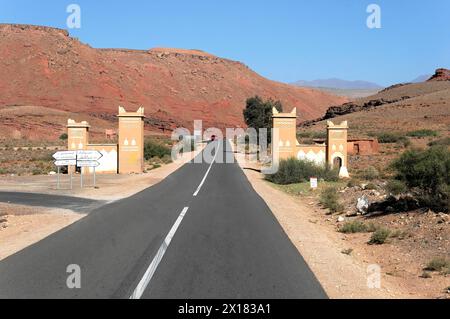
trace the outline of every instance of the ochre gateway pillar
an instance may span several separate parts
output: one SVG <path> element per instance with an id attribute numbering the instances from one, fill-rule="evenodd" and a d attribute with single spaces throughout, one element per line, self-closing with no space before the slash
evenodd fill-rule
<path id="1" fill-rule="evenodd" d="M 144 120 L 145 116 L 143 107 L 139 108 L 136 112 L 127 112 L 123 107 L 119 107 L 119 112 L 118 116 L 119 120 L 119 135 L 118 148 L 119 152 L 118 156 L 119 164 L 119 174 L 142 173 L 144 170 Z"/>

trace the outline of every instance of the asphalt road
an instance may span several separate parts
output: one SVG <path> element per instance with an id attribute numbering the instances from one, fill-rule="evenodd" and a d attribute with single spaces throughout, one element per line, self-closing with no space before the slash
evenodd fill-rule
<path id="1" fill-rule="evenodd" d="M 0 298 L 131 298 L 232 298 L 326 298 L 326 294 L 263 200 L 256 194 L 238 165 L 217 163 L 223 153 L 230 158 L 234 155 L 224 150 L 220 141 L 210 145 L 221 145 L 214 163 L 188 164 L 160 183 L 129 198 L 100 207 L 78 222 L 5 260 L 0 263 Z M 69 275 L 66 268 L 70 265 L 79 265 L 81 270 L 81 289 L 69 289 L 66 283 Z"/>
<path id="2" fill-rule="evenodd" d="M 40 207 L 57 208 L 68 209 L 78 213 L 87 213 L 99 207 L 103 206 L 106 202 L 74 197 L 66 196 L 43 194 L 12 192 L 0 192 L 0 202 L 7 203 L 30 206 Z"/>

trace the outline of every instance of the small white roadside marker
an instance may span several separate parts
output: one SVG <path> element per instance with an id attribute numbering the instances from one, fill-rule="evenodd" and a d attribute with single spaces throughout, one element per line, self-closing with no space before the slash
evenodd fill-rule
<path id="1" fill-rule="evenodd" d="M 130 297 L 130 299 L 140 299 L 147 288 L 154 275 L 170 244 L 174 236 L 182 221 L 189 209 L 189 207 L 185 207 L 181 213 L 173 226 L 162 244 L 153 260 L 139 283 L 133 293 Z"/>

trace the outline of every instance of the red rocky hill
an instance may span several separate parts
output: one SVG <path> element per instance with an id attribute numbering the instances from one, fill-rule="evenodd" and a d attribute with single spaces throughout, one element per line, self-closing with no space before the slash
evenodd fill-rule
<path id="1" fill-rule="evenodd" d="M 147 129 L 165 131 L 180 126 L 191 128 L 193 119 L 203 119 L 208 126 L 227 127 L 243 125 L 242 112 L 246 99 L 257 94 L 266 98 L 280 99 L 288 109 L 297 107 L 300 115 L 299 121 L 317 118 L 323 115 L 329 106 L 344 103 L 346 99 L 311 89 L 299 88 L 269 80 L 257 74 L 241 63 L 217 57 L 198 50 L 154 49 L 148 51 L 117 49 L 95 49 L 73 38 L 64 30 L 46 27 L 23 25 L 0 25 L 0 126 L 14 127 L 15 135 L 19 134 L 24 125 L 15 122 L 29 115 L 25 112 L 20 114 L 21 107 L 39 107 L 39 115 L 46 109 L 76 114 L 76 119 L 98 119 L 98 123 L 112 123 L 119 104 L 132 111 L 144 105 L 147 118 Z M 27 123 L 28 137 L 35 138 L 39 132 L 49 135 L 54 133 L 46 131 L 42 121 L 33 121 L 40 126 L 33 130 L 31 118 Z M 15 112 L 19 112 L 19 117 L 10 116 Z M 10 114 L 6 121 L 2 114 Z M 62 128 L 64 123 L 53 123 Z M 65 117 L 59 115 L 58 122 Z"/>

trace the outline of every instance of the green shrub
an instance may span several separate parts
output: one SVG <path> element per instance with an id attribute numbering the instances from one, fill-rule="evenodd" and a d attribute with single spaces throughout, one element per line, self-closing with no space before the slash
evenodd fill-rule
<path id="1" fill-rule="evenodd" d="M 384 244 L 391 234 L 391 231 L 387 229 L 383 228 L 380 228 L 374 232 L 369 241 L 369 244 L 372 245 L 380 245 Z"/>
<path id="2" fill-rule="evenodd" d="M 310 131 L 306 132 L 299 132 L 297 133 L 297 137 L 300 139 L 307 138 L 311 138 L 312 136 L 312 132 L 308 132 Z"/>
<path id="3" fill-rule="evenodd" d="M 378 170 L 374 167 L 373 166 L 369 166 L 362 171 L 361 171 L 360 175 L 363 179 L 368 180 L 374 180 L 378 178 L 379 178 L 380 175 Z"/>
<path id="4" fill-rule="evenodd" d="M 45 173 L 41 170 L 43 169 L 37 168 L 36 168 L 32 170 L 32 175 L 36 176 L 38 175 L 42 175 Z"/>
<path id="5" fill-rule="evenodd" d="M 164 164 L 167 164 L 172 163 L 172 157 L 169 155 L 164 155 L 161 160 Z"/>
<path id="6" fill-rule="evenodd" d="M 386 186 L 386 191 L 393 195 L 399 195 L 404 193 L 408 190 L 407 187 L 404 182 L 397 180 L 389 180 Z"/>
<path id="7" fill-rule="evenodd" d="M 448 138 L 445 138 L 430 142 L 428 145 L 431 147 L 436 146 L 450 146 L 450 137 L 446 137 Z"/>
<path id="8" fill-rule="evenodd" d="M 146 140 L 144 146 L 144 156 L 146 160 L 150 160 L 154 157 L 162 158 L 166 155 L 171 157 L 171 149 L 164 145 L 152 140 Z"/>
<path id="9" fill-rule="evenodd" d="M 353 178 L 349 180 L 347 184 L 347 187 L 351 188 L 357 186 L 358 186 L 362 183 L 358 180 Z"/>
<path id="10" fill-rule="evenodd" d="M 320 202 L 325 208 L 329 209 L 331 213 L 336 213 L 341 212 L 344 210 L 344 206 L 340 203 L 338 194 L 336 188 L 330 187 L 328 187 L 321 192 L 320 198 Z"/>
<path id="11" fill-rule="evenodd" d="M 402 142 L 406 140 L 407 140 L 407 138 L 398 133 L 394 133 L 384 132 L 386 133 L 381 133 L 376 135 L 380 143 L 385 144 L 390 144 Z"/>
<path id="12" fill-rule="evenodd" d="M 416 188 L 420 190 L 421 194 L 420 198 L 422 205 L 435 209 L 441 209 L 445 211 L 449 211 L 450 191 L 450 150 L 446 147 L 437 146 L 426 150 L 410 150 L 406 152 L 391 165 L 397 171 L 397 179 L 404 182 L 410 188 Z"/>
<path id="13" fill-rule="evenodd" d="M 351 221 L 353 222 L 348 222 L 343 225 L 339 230 L 339 232 L 347 234 L 362 233 L 367 232 L 367 225 L 362 222 L 358 221 Z"/>
<path id="14" fill-rule="evenodd" d="M 325 132 L 313 132 L 311 136 L 314 139 L 326 139 L 327 137 L 327 132 L 323 131 Z"/>
<path id="15" fill-rule="evenodd" d="M 447 259 L 442 257 L 437 257 L 439 258 L 434 258 L 428 263 L 426 268 L 424 269 L 427 271 L 433 271 L 440 272 L 446 270 L 450 268 L 450 260 Z"/>
<path id="16" fill-rule="evenodd" d="M 432 137 L 436 137 L 439 135 L 438 132 L 432 130 L 426 129 L 421 129 L 423 130 L 419 130 L 413 131 L 408 133 L 407 136 L 417 138 Z"/>
<path id="17" fill-rule="evenodd" d="M 307 161 L 301 161 L 294 158 L 285 160 L 281 160 L 280 162 L 278 171 L 274 174 L 268 175 L 265 176 L 266 180 L 281 185 L 286 185 L 305 182 L 310 180 L 311 177 L 316 177 L 328 181 L 336 181 L 339 179 L 338 172 L 327 168 L 318 166 L 311 162 Z"/>
<path id="18" fill-rule="evenodd" d="M 378 188 L 374 183 L 370 183 L 364 188 L 367 190 L 376 190 Z"/>
<path id="19" fill-rule="evenodd" d="M 377 225 L 373 223 L 369 223 L 367 226 L 367 232 L 369 233 L 373 233 L 380 229 L 380 226 Z"/>

